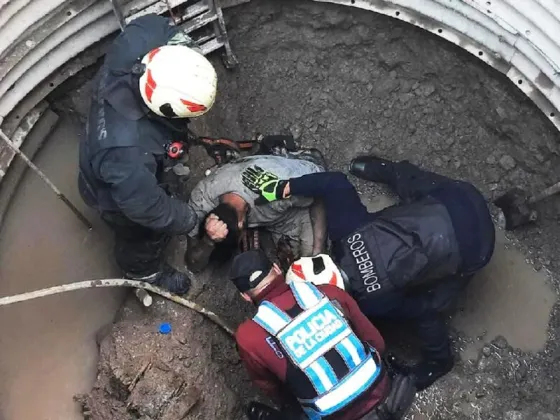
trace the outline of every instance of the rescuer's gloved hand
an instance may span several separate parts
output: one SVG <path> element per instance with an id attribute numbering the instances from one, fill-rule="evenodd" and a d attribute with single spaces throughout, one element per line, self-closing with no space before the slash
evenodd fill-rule
<path id="1" fill-rule="evenodd" d="M 284 189 L 289 181 L 287 180 L 280 180 L 274 173 L 267 171 L 256 165 L 255 165 L 244 170 L 242 174 L 242 181 L 244 185 L 259 196 L 255 201 L 255 205 L 263 205 L 283 198 Z"/>

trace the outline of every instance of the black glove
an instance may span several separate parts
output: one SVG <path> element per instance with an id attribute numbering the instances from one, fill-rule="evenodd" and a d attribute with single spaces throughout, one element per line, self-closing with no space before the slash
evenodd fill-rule
<path id="1" fill-rule="evenodd" d="M 255 401 L 253 401 L 248 404 L 246 411 L 247 418 L 250 420 L 284 420 L 281 412 L 272 407 L 266 405 Z"/>
<path id="2" fill-rule="evenodd" d="M 266 135 L 259 140 L 260 146 L 258 154 L 273 154 L 274 149 L 285 149 L 292 152 L 297 150 L 297 145 L 296 145 L 294 137 L 290 135 Z"/>
<path id="3" fill-rule="evenodd" d="M 393 379 L 392 377 L 391 389 L 384 403 L 390 416 L 389 418 L 396 419 L 402 419 L 409 411 L 415 398 L 416 392 L 413 377 L 397 374 Z"/>

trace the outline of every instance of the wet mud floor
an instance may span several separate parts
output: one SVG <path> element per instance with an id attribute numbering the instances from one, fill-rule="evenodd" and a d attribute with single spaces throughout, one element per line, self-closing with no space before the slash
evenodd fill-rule
<path id="1" fill-rule="evenodd" d="M 95 377 L 97 360 L 96 331 L 102 326 L 111 322 L 122 299 L 122 291 L 104 289 L 73 292 L 0 308 L 0 416 L 1 420 L 73 420 L 82 418 L 72 398 L 75 393 L 88 391 Z M 108 233 L 88 210 L 84 209 L 95 222 L 95 230 L 89 233 L 38 177 L 28 171 L 10 208 L 0 235 L 0 296 L 6 296 L 60 284 L 95 278 L 113 277 L 117 272 L 109 255 Z M 68 119 L 62 118 L 35 161 L 53 181 L 78 207 L 83 208 L 76 187 L 77 143 L 78 126 Z"/>

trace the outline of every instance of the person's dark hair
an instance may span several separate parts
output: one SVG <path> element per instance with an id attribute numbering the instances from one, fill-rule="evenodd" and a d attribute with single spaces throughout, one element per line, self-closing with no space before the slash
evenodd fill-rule
<path id="1" fill-rule="evenodd" d="M 238 217 L 236 209 L 232 206 L 226 203 L 221 203 L 209 212 L 201 223 L 200 232 L 200 237 L 206 234 L 205 227 L 206 221 L 211 214 L 213 214 L 226 224 L 228 231 L 227 237 L 222 241 L 216 244 L 214 250 L 211 255 L 211 260 L 218 262 L 224 262 L 230 259 L 232 255 L 237 248 L 239 243 L 240 231 L 238 224 Z"/>

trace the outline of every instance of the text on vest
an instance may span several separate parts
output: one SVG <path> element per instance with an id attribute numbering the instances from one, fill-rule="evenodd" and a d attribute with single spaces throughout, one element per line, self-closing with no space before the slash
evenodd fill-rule
<path id="1" fill-rule="evenodd" d="M 356 233 L 350 237 L 347 241 L 356 265 L 360 273 L 360 275 L 368 293 L 376 291 L 380 289 L 381 285 L 374 265 L 360 233 Z"/>

